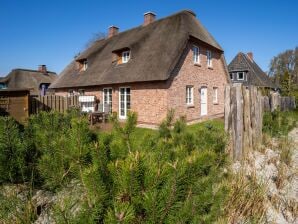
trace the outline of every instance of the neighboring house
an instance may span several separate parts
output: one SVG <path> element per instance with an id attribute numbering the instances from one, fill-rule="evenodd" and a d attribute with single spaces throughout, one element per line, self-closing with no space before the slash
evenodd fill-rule
<path id="1" fill-rule="evenodd" d="M 234 83 L 242 83 L 245 85 L 253 85 L 266 88 L 273 89 L 277 89 L 277 87 L 271 80 L 268 75 L 264 72 L 262 70 L 253 59 L 253 53 L 250 52 L 246 54 L 240 52 L 234 58 L 228 66 L 229 73 L 231 81 Z"/>
<path id="2" fill-rule="evenodd" d="M 96 41 L 93 45 L 77 57 L 65 69 L 58 78 L 50 87 L 55 90 L 56 95 L 82 94 L 89 95 L 94 95 L 103 103 L 109 103 L 114 111 L 118 113 L 120 119 L 125 119 L 129 110 L 138 112 L 138 123 L 157 124 L 165 118 L 168 110 L 174 109 L 176 116 L 185 116 L 188 122 L 208 117 L 222 116 L 224 111 L 224 88 L 228 81 L 228 73 L 222 48 L 196 18 L 193 12 L 185 10 L 165 18 L 155 21 L 155 13 L 149 12 L 144 14 L 144 24 L 135 28 L 119 33 L 117 27 L 113 26 L 109 27 L 109 34 L 107 38 Z"/>
<path id="3" fill-rule="evenodd" d="M 45 95 L 51 83 L 55 82 L 54 81 L 57 77 L 56 73 L 48 71 L 45 65 L 41 65 L 37 70 L 19 69 L 15 69 L 10 72 L 6 77 L 0 78 L 0 89 L 5 89 L 10 90 L 8 89 L 16 90 L 25 89 L 29 89 L 31 95 Z"/>

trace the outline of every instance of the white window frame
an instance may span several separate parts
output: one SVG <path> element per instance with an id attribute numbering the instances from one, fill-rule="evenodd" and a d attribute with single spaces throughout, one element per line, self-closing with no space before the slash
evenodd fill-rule
<path id="1" fill-rule="evenodd" d="M 244 81 L 245 79 L 245 72 L 237 72 L 237 80 Z M 243 78 L 241 80 L 239 77 L 239 73 L 242 73 L 243 74 Z"/>
<path id="2" fill-rule="evenodd" d="M 207 64 L 208 68 L 211 68 L 212 66 L 212 52 L 209 50 L 207 50 Z"/>
<path id="3" fill-rule="evenodd" d="M 194 105 L 194 90 L 193 92 L 194 87 L 190 85 L 189 85 L 187 86 L 186 87 L 186 104 L 189 105 Z"/>
<path id="4" fill-rule="evenodd" d="M 129 61 L 130 57 L 130 51 L 123 51 L 122 54 L 122 63 L 127 63 Z"/>
<path id="5" fill-rule="evenodd" d="M 121 119 L 125 119 L 127 118 L 127 114 L 131 109 L 131 96 L 132 94 L 131 89 L 132 91 L 131 87 L 127 86 L 121 86 L 123 87 L 119 87 L 119 118 Z M 121 88 L 126 89 L 124 96 L 125 94 L 126 98 L 124 98 L 124 115 L 121 115 L 121 89 L 123 89 Z M 130 108 L 127 108 L 127 89 L 130 89 L 130 93 L 129 94 L 130 98 L 129 102 L 130 104 Z"/>
<path id="6" fill-rule="evenodd" d="M 196 64 L 200 64 L 200 48 L 198 46 L 194 45 L 193 45 L 192 49 L 193 53 L 193 63 Z"/>
<path id="7" fill-rule="evenodd" d="M 104 109 L 105 109 L 104 104 L 105 106 L 105 93 L 106 95 L 105 90 L 106 90 L 108 94 L 107 100 L 110 107 L 110 112 L 112 112 L 112 108 L 113 96 L 113 89 L 110 87 L 106 87 L 108 88 L 103 88 L 103 95 L 102 93 L 103 98 L 102 103 L 103 101 L 103 112 L 105 112 Z M 111 95 L 109 97 L 110 92 L 108 91 L 111 91 Z"/>
<path id="8" fill-rule="evenodd" d="M 83 64 L 82 70 L 85 71 L 87 70 L 88 66 L 88 61 L 86 60 L 84 60 L 82 64 Z"/>
<path id="9" fill-rule="evenodd" d="M 214 104 L 218 104 L 218 87 L 213 87 L 213 102 Z"/>

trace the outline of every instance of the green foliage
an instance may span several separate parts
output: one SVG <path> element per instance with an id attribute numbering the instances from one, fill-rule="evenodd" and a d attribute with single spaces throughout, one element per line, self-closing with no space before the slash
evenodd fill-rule
<path id="1" fill-rule="evenodd" d="M 296 126 L 298 118 L 298 111 L 296 108 L 296 110 L 285 112 L 281 112 L 280 110 L 276 110 L 273 112 L 267 112 L 264 114 L 263 121 L 263 132 L 267 133 L 273 137 L 278 137 L 284 135 L 288 135 L 289 131 L 290 131 Z"/>
<path id="2" fill-rule="evenodd" d="M 0 117 L 0 183 L 8 181 L 12 183 L 24 181 L 24 171 L 25 167 L 24 154 L 24 149 L 22 145 L 22 142 L 18 125 L 12 118 L 8 117 Z"/>
<path id="3" fill-rule="evenodd" d="M 129 113 L 126 123 L 120 123 L 115 114 L 111 119 L 114 125 L 113 133 L 99 133 L 96 139 L 89 128 L 87 119 L 79 116 L 75 113 L 59 114 L 54 112 L 42 113 L 31 117 L 22 135 L 23 143 L 26 152 L 23 156 L 25 163 L 27 176 L 31 178 L 32 183 L 37 183 L 43 188 L 58 191 L 74 186 L 80 189 L 78 202 L 67 196 L 63 202 L 53 207 L 53 218 L 59 223 L 214 223 L 222 212 L 222 206 L 225 201 L 227 190 L 225 186 L 221 184 L 226 178 L 223 172 L 227 161 L 224 151 L 226 143 L 226 136 L 222 126 L 215 122 L 209 122 L 188 128 L 183 117 L 174 122 L 174 112 L 170 111 L 164 122 L 160 125 L 159 130 L 154 132 L 136 128 L 137 117 L 136 113 Z M 140 133 L 148 133 L 142 137 Z M 79 202 L 79 209 L 74 210 L 77 206 Z M 20 132 L 14 135 L 19 136 Z"/>

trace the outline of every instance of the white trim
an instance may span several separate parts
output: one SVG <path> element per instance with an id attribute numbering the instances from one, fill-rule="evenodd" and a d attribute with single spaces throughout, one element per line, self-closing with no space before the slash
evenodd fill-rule
<path id="1" fill-rule="evenodd" d="M 207 50 L 207 64 L 208 68 L 211 68 L 212 66 L 212 52 L 209 50 Z"/>
<path id="2" fill-rule="evenodd" d="M 191 85 L 187 85 L 186 88 L 186 104 L 189 105 L 193 105 L 194 103 L 194 90 L 193 92 L 194 87 Z M 189 98 L 189 102 L 188 100 Z"/>
<path id="3" fill-rule="evenodd" d="M 213 87 L 213 103 L 216 104 L 218 103 L 218 87 Z"/>
<path id="4" fill-rule="evenodd" d="M 206 116 L 208 113 L 208 87 L 206 86 L 201 86 L 200 91 L 200 107 L 201 109 L 200 116 Z M 203 98 L 202 95 L 202 89 L 204 89 L 207 91 L 205 92 L 206 94 L 205 98 L 204 98 L 206 102 L 204 103 L 201 102 L 203 101 L 202 98 Z M 203 107 L 204 104 L 204 109 Z"/>
<path id="5" fill-rule="evenodd" d="M 126 86 L 122 87 L 119 87 L 119 118 L 122 119 L 126 119 L 127 117 L 127 110 L 128 112 L 127 105 L 127 89 L 129 88 L 130 90 L 130 105 L 131 103 L 131 87 L 125 87 Z M 125 96 L 124 101 L 124 114 L 125 115 L 121 116 L 121 90 L 122 88 L 126 89 L 124 96 Z"/>
<path id="6" fill-rule="evenodd" d="M 198 46 L 194 45 L 193 45 L 192 49 L 193 53 L 193 63 L 196 64 L 200 64 L 200 48 Z M 194 53 L 196 53 L 195 49 L 197 49 L 197 55 Z"/>
<path id="7" fill-rule="evenodd" d="M 237 80 L 239 80 L 244 81 L 245 79 L 244 75 L 245 77 L 245 72 L 237 72 Z M 239 77 L 239 73 L 242 73 L 243 74 L 243 78 L 241 80 Z"/>
<path id="8" fill-rule="evenodd" d="M 87 70 L 88 66 L 88 62 L 89 61 L 85 60 L 84 59 L 83 64 L 82 70 L 85 71 Z"/>
<path id="9" fill-rule="evenodd" d="M 129 61 L 130 57 L 130 51 L 123 51 L 122 54 L 122 63 L 127 63 Z"/>
<path id="10" fill-rule="evenodd" d="M 102 99 L 103 97 L 102 103 L 102 107 L 103 105 L 102 111 L 105 112 L 104 110 L 105 98 L 104 99 L 105 95 L 105 90 L 110 90 L 112 91 L 111 96 L 111 100 L 108 96 L 108 103 L 111 104 L 111 108 L 112 108 L 113 96 L 113 88 L 111 87 L 105 87 L 107 88 L 103 88 L 102 93 Z M 112 111 L 113 110 L 109 111 L 112 112 Z M 109 96 L 109 91 L 108 94 Z"/>

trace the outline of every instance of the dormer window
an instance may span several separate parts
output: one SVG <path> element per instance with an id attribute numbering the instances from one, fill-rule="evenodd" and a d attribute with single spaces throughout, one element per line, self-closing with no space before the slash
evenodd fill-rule
<path id="1" fill-rule="evenodd" d="M 76 64 L 77 62 L 77 69 L 81 72 L 86 71 L 88 67 L 88 63 L 87 59 L 79 59 L 81 60 L 77 60 Z"/>
<path id="2" fill-rule="evenodd" d="M 0 89 L 6 89 L 7 87 L 8 86 L 4 83 L 0 83 Z"/>
<path id="3" fill-rule="evenodd" d="M 87 60 L 84 60 L 83 62 L 82 71 L 86 71 L 88 67 L 88 63 Z"/>
<path id="4" fill-rule="evenodd" d="M 122 53 L 122 63 L 127 63 L 129 61 L 130 57 L 130 51 L 125 51 L 123 52 Z"/>

